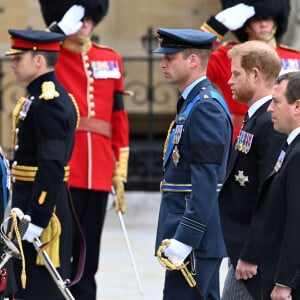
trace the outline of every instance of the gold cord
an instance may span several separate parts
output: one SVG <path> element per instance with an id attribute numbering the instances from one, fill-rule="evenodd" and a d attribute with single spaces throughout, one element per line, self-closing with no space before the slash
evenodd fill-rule
<path id="1" fill-rule="evenodd" d="M 164 144 L 163 155 L 162 160 L 164 161 L 166 153 L 167 147 L 171 132 L 175 122 L 175 120 L 173 120 L 170 125 L 168 130 L 166 139 Z"/>
<path id="2" fill-rule="evenodd" d="M 14 148 L 16 144 L 17 135 L 16 133 L 16 129 L 18 125 L 19 121 L 19 114 L 26 100 L 26 98 L 25 97 L 21 97 L 18 101 L 13 110 L 12 115 L 12 148 Z"/>
<path id="3" fill-rule="evenodd" d="M 21 280 L 22 288 L 25 289 L 26 285 L 26 272 L 25 257 L 22 245 L 22 241 L 21 237 L 17 223 L 17 216 L 16 212 L 12 211 L 11 213 L 12 223 L 11 229 L 8 236 L 10 240 L 12 240 L 13 234 L 13 232 L 15 232 L 20 252 L 22 263 Z"/>

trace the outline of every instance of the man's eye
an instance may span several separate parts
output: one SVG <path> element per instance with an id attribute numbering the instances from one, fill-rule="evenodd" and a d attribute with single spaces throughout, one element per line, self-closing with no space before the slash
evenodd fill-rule
<path id="1" fill-rule="evenodd" d="M 22 57 L 19 55 L 14 55 L 13 57 L 13 61 L 17 61 L 17 62 L 21 60 Z"/>

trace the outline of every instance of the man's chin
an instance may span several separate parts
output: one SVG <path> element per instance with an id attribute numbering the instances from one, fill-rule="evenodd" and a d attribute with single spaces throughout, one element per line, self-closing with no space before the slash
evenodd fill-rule
<path id="1" fill-rule="evenodd" d="M 89 37 L 83 35 L 77 34 L 73 34 L 75 35 L 71 35 L 69 38 L 75 42 L 79 44 L 83 44 L 81 45 L 85 44 L 85 42 L 89 40 Z"/>

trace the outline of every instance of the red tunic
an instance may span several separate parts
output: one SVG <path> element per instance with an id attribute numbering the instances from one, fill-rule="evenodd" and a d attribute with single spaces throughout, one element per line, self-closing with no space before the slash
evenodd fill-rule
<path id="1" fill-rule="evenodd" d="M 208 78 L 219 88 L 225 99 L 231 113 L 234 127 L 234 132 L 233 141 L 236 138 L 242 124 L 243 118 L 248 109 L 247 105 L 237 101 L 232 98 L 232 93 L 228 81 L 231 76 L 231 59 L 226 55 L 230 48 L 237 44 L 237 42 L 230 42 L 219 46 L 213 51 L 208 64 L 207 73 Z M 284 46 L 278 45 L 276 49 L 277 52 L 282 61 L 282 70 L 285 71 L 290 70 L 288 71 L 300 70 L 300 52 Z"/>
<path id="2" fill-rule="evenodd" d="M 116 161 L 118 161 L 120 148 L 124 148 L 128 147 L 129 139 L 129 127 L 127 114 L 124 108 L 122 95 L 123 91 L 123 79 L 122 60 L 120 55 L 115 51 L 110 48 L 104 47 L 94 44 L 89 44 L 81 48 L 77 45 L 73 44 L 68 41 L 63 46 L 59 54 L 59 59 L 56 68 L 56 73 L 60 81 L 66 88 L 69 92 L 73 94 L 78 104 L 80 112 L 80 116 L 85 118 L 101 120 L 113 130 L 110 138 L 102 134 L 92 132 L 77 130 L 76 135 L 73 153 L 70 163 L 70 174 L 69 183 L 71 187 L 107 191 L 111 191 L 112 179 L 113 171 Z"/>

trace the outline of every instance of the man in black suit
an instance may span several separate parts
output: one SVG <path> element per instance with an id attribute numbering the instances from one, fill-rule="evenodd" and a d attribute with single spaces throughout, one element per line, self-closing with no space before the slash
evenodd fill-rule
<path id="1" fill-rule="evenodd" d="M 272 88 L 281 68 L 281 62 L 275 50 L 265 43 L 260 41 L 249 41 L 233 47 L 227 54 L 231 59 L 231 69 L 232 75 L 228 82 L 231 88 L 234 99 L 246 104 L 249 108 L 244 124 L 233 146 L 224 184 L 219 197 L 222 228 L 230 264 L 229 270 L 226 278 L 222 295 L 222 299 L 226 300 L 233 299 L 259 299 L 259 279 L 257 273 L 257 265 L 255 251 L 249 243 L 249 230 L 257 200 L 258 190 L 263 181 L 271 171 L 275 163 L 282 144 L 286 136 L 275 132 L 267 108 L 271 101 Z"/>
<path id="2" fill-rule="evenodd" d="M 268 108 L 276 131 L 288 134 L 285 146 L 280 153 L 271 173 L 264 182 L 259 193 L 258 202 L 255 212 L 252 226 L 255 245 L 257 249 L 258 257 L 258 265 L 261 273 L 262 295 L 261 299 L 300 299 L 300 241 L 299 237 L 300 227 L 300 220 L 299 216 L 300 206 L 299 181 L 300 171 L 300 72 L 292 72 L 281 75 L 276 82 L 273 91 L 273 99 Z"/>

